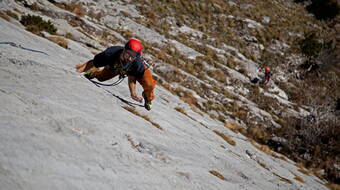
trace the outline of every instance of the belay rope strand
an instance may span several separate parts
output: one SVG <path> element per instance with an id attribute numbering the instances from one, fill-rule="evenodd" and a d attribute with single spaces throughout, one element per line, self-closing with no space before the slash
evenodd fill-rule
<path id="1" fill-rule="evenodd" d="M 31 49 L 30 48 L 26 48 L 13 42 L 0 42 L 0 46 L 1 44 L 6 45 L 10 45 L 14 47 L 29 51 L 40 53 L 47 55 L 48 55 L 48 54 L 42 51 Z"/>
<path id="2" fill-rule="evenodd" d="M 126 76 L 124 75 L 120 75 L 118 80 L 110 84 L 106 84 L 95 81 L 91 79 L 89 79 L 90 81 L 98 85 L 105 86 L 115 86 L 119 84 L 123 81 Z"/>

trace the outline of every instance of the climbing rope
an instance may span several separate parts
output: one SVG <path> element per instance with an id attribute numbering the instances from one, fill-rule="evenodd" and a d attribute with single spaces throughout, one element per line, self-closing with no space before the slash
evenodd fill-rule
<path id="1" fill-rule="evenodd" d="M 124 99 L 117 95 L 102 87 L 100 86 L 112 86 L 114 83 L 112 84 L 103 84 L 90 79 L 87 79 L 91 82 L 98 87 L 101 88 L 113 96 L 117 98 L 124 103 L 125 103 L 130 106 L 135 107 L 135 106 L 144 107 L 144 105 L 137 104 Z M 120 77 L 115 83 L 118 83 L 114 85 L 118 85 L 122 80 L 123 82 L 124 77 L 122 78 Z"/>
<path id="2" fill-rule="evenodd" d="M 94 83 L 98 85 L 105 86 L 115 86 L 119 84 L 123 81 L 126 76 L 124 75 L 120 75 L 118 80 L 110 84 L 101 83 L 90 79 L 89 80 Z"/>
<path id="3" fill-rule="evenodd" d="M 29 51 L 40 53 L 47 55 L 48 55 L 48 54 L 42 51 L 32 49 L 28 48 L 26 48 L 20 45 L 13 42 L 0 42 L 0 45 L 10 45 L 14 47 Z"/>

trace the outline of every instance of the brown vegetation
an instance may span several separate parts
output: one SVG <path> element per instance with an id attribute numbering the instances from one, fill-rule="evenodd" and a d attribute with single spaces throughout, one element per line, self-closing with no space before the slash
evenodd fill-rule
<path id="1" fill-rule="evenodd" d="M 62 47 L 67 49 L 68 48 L 68 44 L 67 40 L 64 39 L 64 38 L 56 36 L 52 36 L 50 37 L 46 37 L 47 39 L 57 44 Z"/>
<path id="2" fill-rule="evenodd" d="M 302 177 L 299 176 L 293 173 L 292 174 L 294 175 L 294 179 L 302 183 L 306 183 L 305 182 Z"/>
<path id="3" fill-rule="evenodd" d="M 313 172 L 307 169 L 303 166 L 303 163 L 299 162 L 301 163 L 297 163 L 296 166 L 299 168 L 298 171 L 306 175 L 311 175 L 312 173 Z"/>
<path id="4" fill-rule="evenodd" d="M 163 129 L 159 124 L 152 121 L 148 116 L 141 114 L 138 112 L 137 111 L 137 110 L 128 106 L 123 106 L 121 107 L 128 111 L 144 119 L 149 122 L 158 129 L 163 130 Z"/>
<path id="5" fill-rule="evenodd" d="M 185 108 L 177 106 L 176 108 L 175 106 L 175 110 L 185 115 L 187 115 L 187 114 L 184 109 Z"/>
<path id="6" fill-rule="evenodd" d="M 234 132 L 236 133 L 240 133 L 244 134 L 247 132 L 245 131 L 246 129 L 238 125 L 227 122 L 226 123 L 225 121 L 224 126 L 228 128 Z"/>
<path id="7" fill-rule="evenodd" d="M 266 145 L 262 145 L 257 143 L 253 140 L 251 140 L 251 142 L 253 145 L 255 147 L 259 150 L 267 154 L 268 155 L 273 156 L 275 153 Z"/>
<path id="8" fill-rule="evenodd" d="M 5 20 L 8 21 L 10 21 L 10 17 L 5 13 L 4 12 L 0 12 L 0 17 Z"/>
<path id="9" fill-rule="evenodd" d="M 292 184 L 292 182 L 288 179 L 281 176 L 275 173 L 272 173 L 280 179 L 280 180 L 285 182 L 289 184 Z"/>
<path id="10" fill-rule="evenodd" d="M 86 13 L 85 9 L 83 7 L 82 3 L 80 3 L 72 2 L 68 4 L 66 3 L 53 2 L 54 5 L 60 8 L 65 9 L 75 14 L 80 17 L 84 16 Z"/>
<path id="11" fill-rule="evenodd" d="M 17 20 L 19 20 L 19 18 L 17 14 L 9 10 L 6 10 L 5 13 L 9 16 Z"/>
<path id="12" fill-rule="evenodd" d="M 340 185 L 338 184 L 328 183 L 326 186 L 331 190 L 340 190 Z"/>
<path id="13" fill-rule="evenodd" d="M 208 172 L 222 180 L 225 180 L 225 177 L 217 171 L 215 170 L 211 170 Z"/>
<path id="14" fill-rule="evenodd" d="M 258 164 L 262 167 L 269 171 L 269 167 L 264 163 L 260 161 L 257 161 Z"/>
<path id="15" fill-rule="evenodd" d="M 228 143 L 233 146 L 237 145 L 235 144 L 237 143 L 228 136 L 227 135 L 216 130 L 213 130 L 213 132 L 220 136 L 222 138 Z"/>

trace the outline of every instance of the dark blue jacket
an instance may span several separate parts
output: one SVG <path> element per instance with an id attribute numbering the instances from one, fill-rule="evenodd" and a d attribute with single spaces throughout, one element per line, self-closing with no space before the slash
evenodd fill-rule
<path id="1" fill-rule="evenodd" d="M 98 68 L 99 67 L 109 66 L 114 69 L 115 67 L 120 66 L 120 56 L 124 48 L 125 47 L 119 46 L 113 46 L 108 48 L 104 51 L 96 55 L 95 56 L 93 60 L 94 64 L 94 66 Z M 126 73 L 129 77 L 130 75 L 139 78 L 143 77 L 144 72 L 145 70 L 143 62 L 142 64 L 142 60 L 141 56 L 138 56 L 131 64 L 128 68 L 126 72 Z M 120 72 L 119 69 L 118 72 Z"/>

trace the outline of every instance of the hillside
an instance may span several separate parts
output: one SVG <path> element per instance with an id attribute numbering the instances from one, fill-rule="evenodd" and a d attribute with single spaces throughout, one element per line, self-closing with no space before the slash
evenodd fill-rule
<path id="1" fill-rule="evenodd" d="M 150 0 L 102 1 L 19 1 L 1 1 L 0 38 L 1 58 L 1 125 L 0 184 L 7 189 L 157 189 L 323 189 L 328 182 L 314 176 L 325 177 L 335 183 L 339 178 L 337 148 L 340 142 L 337 128 L 339 112 L 334 108 L 339 97 L 339 58 L 336 21 L 319 21 L 305 11 L 304 4 L 297 4 L 292 1 L 201 1 L 154 1 Z M 97 53 L 112 45 L 121 45 L 131 37 L 142 40 L 144 47 L 144 56 L 154 64 L 153 72 L 158 83 L 153 111 L 148 112 L 130 99 L 126 81 L 116 87 L 98 87 L 74 71 L 74 66 L 90 59 Z M 332 60 L 319 64 L 323 68 L 314 73 L 300 67 L 310 61 L 298 49 L 298 43 L 308 31 L 313 31 L 326 45 L 330 39 L 330 48 L 324 49 L 317 60 Z M 294 153 L 301 145 L 292 137 L 314 134 L 320 126 L 330 129 L 305 140 L 312 142 L 327 136 L 331 141 L 324 144 L 329 148 L 316 152 L 316 147 L 309 147 L 311 152 Z M 22 17 L 29 14 L 39 16 L 56 27 L 56 32 L 42 32 L 31 26 L 23 26 Z M 254 85 L 249 80 L 259 75 L 258 69 L 268 65 L 275 71 L 269 86 Z M 290 129 L 298 125 L 309 128 L 310 124 L 316 127 L 301 132 Z M 264 143 L 294 159 L 294 161 L 258 143 Z M 317 118 L 308 122 L 303 120 L 312 116 Z M 313 172 L 306 169 L 302 165 L 314 168 Z M 325 160 L 324 155 L 331 156 Z"/>

